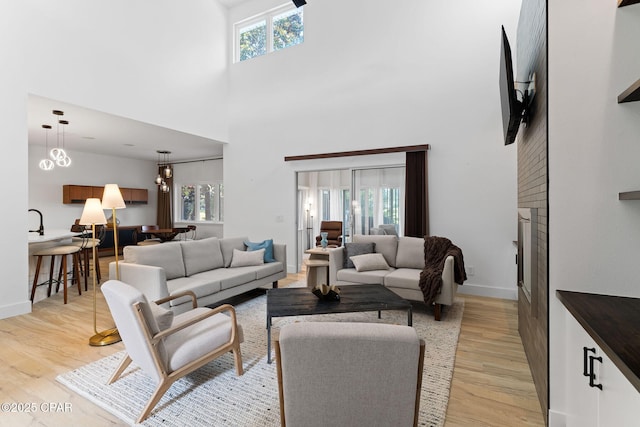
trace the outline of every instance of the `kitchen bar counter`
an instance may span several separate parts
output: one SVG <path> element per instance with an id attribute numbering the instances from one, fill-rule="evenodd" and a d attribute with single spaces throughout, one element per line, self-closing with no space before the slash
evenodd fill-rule
<path id="1" fill-rule="evenodd" d="M 640 392 L 640 298 L 635 298 L 557 290 L 557 297 L 603 351 L 636 389 Z"/>
<path id="2" fill-rule="evenodd" d="M 28 232 L 28 243 L 30 244 L 34 243 L 51 242 L 64 240 L 69 239 L 80 234 L 76 232 L 72 232 L 68 230 L 60 229 L 54 229 L 52 230 L 45 230 L 44 235 L 40 235 L 36 232 Z"/>

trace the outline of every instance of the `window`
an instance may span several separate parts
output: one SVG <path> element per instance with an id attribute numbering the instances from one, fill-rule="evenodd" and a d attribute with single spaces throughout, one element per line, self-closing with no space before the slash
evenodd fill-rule
<path id="1" fill-rule="evenodd" d="M 235 24 L 235 62 L 242 61 L 271 52 L 302 43 L 304 39 L 303 8 L 296 8 L 292 5 L 288 4 L 241 22 Z"/>
<path id="2" fill-rule="evenodd" d="M 223 222 L 224 218 L 224 187 L 222 183 L 199 183 L 195 184 L 183 184 L 178 186 L 180 191 L 177 194 L 178 199 L 176 205 L 179 210 L 177 217 L 179 222 Z"/>
<path id="3" fill-rule="evenodd" d="M 321 214 L 321 219 L 327 221 L 331 220 L 330 205 L 330 192 L 327 188 L 320 191 L 320 195 L 321 209 L 322 209 Z"/>
<path id="4" fill-rule="evenodd" d="M 265 54 L 267 53 L 266 46 L 266 20 L 261 20 L 239 30 L 239 48 L 240 56 L 239 60 L 241 61 Z"/>
<path id="5" fill-rule="evenodd" d="M 397 228 L 397 226 L 400 222 L 400 188 L 382 188 L 382 198 L 383 224 L 395 224 Z"/>

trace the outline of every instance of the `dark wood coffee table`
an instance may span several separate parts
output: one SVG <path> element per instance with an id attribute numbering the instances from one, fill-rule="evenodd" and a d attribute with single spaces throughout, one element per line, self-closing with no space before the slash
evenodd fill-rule
<path id="1" fill-rule="evenodd" d="M 372 284 L 363 285 L 349 285 L 340 287 L 340 301 L 321 301 L 313 294 L 309 288 L 284 288 L 268 289 L 266 293 L 267 297 L 267 343 L 268 363 L 271 363 L 271 333 L 272 317 L 278 317 L 355 312 L 377 311 L 380 319 L 382 310 L 407 310 L 408 314 L 407 325 L 412 326 L 412 306 L 410 302 L 402 298 L 382 285 Z"/>

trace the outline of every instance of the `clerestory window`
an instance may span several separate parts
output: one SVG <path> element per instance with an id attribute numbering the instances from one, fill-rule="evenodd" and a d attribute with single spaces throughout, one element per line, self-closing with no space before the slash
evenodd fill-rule
<path id="1" fill-rule="evenodd" d="M 303 7 L 297 8 L 291 4 L 287 4 L 235 24 L 235 62 L 243 61 L 248 59 L 302 43 L 304 39 Z"/>

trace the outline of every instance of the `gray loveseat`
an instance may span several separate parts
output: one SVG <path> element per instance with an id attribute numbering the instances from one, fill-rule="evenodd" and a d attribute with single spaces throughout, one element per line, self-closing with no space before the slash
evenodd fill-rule
<path id="1" fill-rule="evenodd" d="M 415 301 L 424 301 L 424 295 L 419 286 L 420 274 L 425 266 L 424 247 L 424 239 L 413 237 L 398 237 L 391 235 L 355 235 L 352 243 L 374 243 L 374 253 L 382 255 L 386 264 L 376 265 L 376 257 L 363 257 L 359 270 L 354 266 L 345 266 L 346 249 L 342 247 L 329 250 L 329 267 L 330 283 L 339 286 L 358 284 L 382 284 L 403 298 Z M 434 315 L 436 320 L 440 320 L 442 305 L 452 306 L 459 285 L 454 280 L 454 256 L 448 256 L 445 261 L 444 269 L 442 275 L 442 288 L 434 302 Z"/>
<path id="2" fill-rule="evenodd" d="M 261 250 L 247 251 L 248 238 L 221 238 L 213 237 L 199 240 L 175 241 L 149 246 L 126 246 L 123 250 L 123 260 L 119 262 L 120 280 L 137 288 L 150 300 L 154 301 L 184 291 L 192 291 L 196 296 L 199 307 L 209 305 L 265 285 L 277 286 L 277 281 L 286 277 L 286 248 L 284 244 L 273 243 L 272 262 L 264 262 L 264 254 Z M 171 301 L 170 308 L 177 314 L 191 309 L 191 299 L 186 297 Z M 116 279 L 115 262 L 111 262 L 109 272 L 110 279 Z M 255 261 L 262 256 L 262 262 Z"/>

